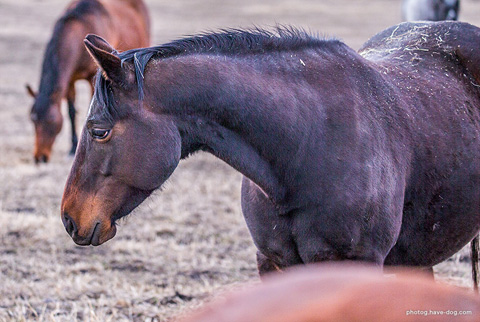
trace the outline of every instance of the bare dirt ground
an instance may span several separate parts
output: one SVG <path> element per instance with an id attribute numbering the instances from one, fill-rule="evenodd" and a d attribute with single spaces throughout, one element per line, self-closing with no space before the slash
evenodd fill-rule
<path id="1" fill-rule="evenodd" d="M 156 193 L 123 222 L 116 237 L 104 245 L 97 247 L 77 247 L 65 232 L 59 216 L 59 206 L 63 188 L 72 160 L 67 155 L 69 145 L 68 122 L 57 140 L 51 163 L 35 167 L 32 161 L 33 131 L 28 115 L 32 101 L 26 94 L 24 86 L 28 81 L 37 88 L 43 52 L 54 23 L 67 3 L 62 0 L 0 0 L 0 321 L 166 321 L 208 300 L 221 289 L 230 288 L 245 282 L 258 283 L 255 260 L 255 250 L 240 211 L 240 175 L 223 163 L 207 155 L 198 155 L 182 162 L 162 192 Z M 338 37 L 356 49 L 372 35 L 400 21 L 400 0 L 301 0 L 297 1 L 169 0 L 149 0 L 153 26 L 153 44 L 159 44 L 188 34 L 228 27 L 272 26 L 278 23 L 303 27 L 321 35 Z M 461 286 L 470 287 L 468 250 L 464 251 L 436 267 L 437 278 Z M 461 19 L 480 26 L 480 1 L 463 0 Z M 78 84 L 79 127 L 83 122 L 89 99 L 87 84 Z"/>

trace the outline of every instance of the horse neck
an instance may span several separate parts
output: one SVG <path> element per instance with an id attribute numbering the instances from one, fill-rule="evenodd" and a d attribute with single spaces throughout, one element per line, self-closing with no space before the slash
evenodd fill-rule
<path id="1" fill-rule="evenodd" d="M 61 100 L 65 97 L 69 87 L 72 75 L 74 71 L 75 62 L 79 55 L 80 43 L 77 50 L 71 50 L 71 45 L 66 43 L 70 40 L 66 31 L 66 25 L 60 26 L 56 25 L 53 35 L 47 46 L 43 60 L 42 71 L 39 88 L 39 96 L 50 102 L 50 104 L 55 104 L 60 105 Z"/>
<path id="2" fill-rule="evenodd" d="M 260 187 L 267 196 L 279 206 L 284 201 L 286 190 L 284 179 L 285 166 L 291 156 L 292 142 L 286 140 L 292 133 L 296 116 L 286 109 L 280 109 L 288 98 L 277 92 L 278 81 L 265 77 L 251 64 L 245 65 L 233 59 L 222 57 L 202 57 L 191 59 L 174 58 L 164 63 L 154 64 L 156 78 L 148 92 L 153 93 L 150 103 L 158 108 L 160 113 L 173 114 L 182 136 L 182 157 L 199 150 L 203 150 L 211 153 L 226 162 Z M 167 74 L 176 76 L 173 80 Z"/>

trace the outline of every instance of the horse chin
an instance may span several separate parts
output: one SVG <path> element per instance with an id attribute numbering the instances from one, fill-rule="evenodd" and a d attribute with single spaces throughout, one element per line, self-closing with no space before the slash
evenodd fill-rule
<path id="1" fill-rule="evenodd" d="M 95 228 L 91 239 L 90 244 L 94 246 L 98 246 L 113 238 L 116 234 L 116 226 L 112 224 L 110 229 L 104 233 L 103 234 L 100 230 L 99 233 L 96 233 L 96 226 Z"/>
<path id="2" fill-rule="evenodd" d="M 80 236 L 75 233 L 72 237 L 73 241 L 78 245 L 82 246 L 86 246 L 91 245 L 96 246 L 100 245 L 113 238 L 116 234 L 116 225 L 112 224 L 105 228 L 106 225 L 100 222 L 97 222 L 91 231 L 90 235 L 84 236 Z"/>
<path id="3" fill-rule="evenodd" d="M 123 205 L 113 214 L 112 219 L 112 223 L 111 221 L 112 226 L 115 226 L 116 221 L 128 215 L 146 199 L 150 196 L 150 194 L 155 190 L 144 190 L 133 188 L 132 189 L 128 202 L 123 203 Z"/>

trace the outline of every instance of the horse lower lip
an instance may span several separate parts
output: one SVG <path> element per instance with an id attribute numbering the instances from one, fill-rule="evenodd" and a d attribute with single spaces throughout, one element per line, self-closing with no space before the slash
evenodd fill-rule
<path id="1" fill-rule="evenodd" d="M 100 236 L 100 228 L 99 230 L 100 223 L 96 223 L 96 224 L 92 233 L 91 239 L 90 242 L 91 245 L 96 246 L 100 245 L 100 240 L 99 242 Z"/>

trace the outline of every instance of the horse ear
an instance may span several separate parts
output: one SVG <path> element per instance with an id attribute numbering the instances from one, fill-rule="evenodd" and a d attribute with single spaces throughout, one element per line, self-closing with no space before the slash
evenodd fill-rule
<path id="1" fill-rule="evenodd" d="M 112 81 L 112 82 L 121 83 L 125 81 L 125 74 L 122 68 L 121 64 L 121 60 L 118 55 L 118 52 L 114 48 L 110 46 L 107 41 L 97 35 L 89 34 L 84 40 L 85 45 L 87 50 L 103 73 L 104 77 Z"/>
<path id="2" fill-rule="evenodd" d="M 29 84 L 26 84 L 25 86 L 28 94 L 34 98 L 36 98 L 37 94 L 32 88 Z"/>

